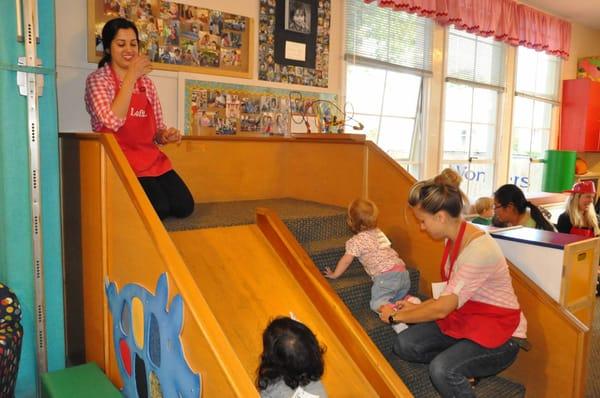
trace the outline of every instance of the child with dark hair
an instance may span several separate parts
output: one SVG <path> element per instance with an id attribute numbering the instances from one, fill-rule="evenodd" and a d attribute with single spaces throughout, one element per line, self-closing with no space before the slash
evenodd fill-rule
<path id="1" fill-rule="evenodd" d="M 257 371 L 256 383 L 262 398 L 286 398 L 304 396 L 326 398 L 327 394 L 320 380 L 324 371 L 323 355 L 326 350 L 320 346 L 314 333 L 305 325 L 288 317 L 278 317 L 270 322 L 263 334 L 263 351 L 260 357 L 260 364 Z"/>

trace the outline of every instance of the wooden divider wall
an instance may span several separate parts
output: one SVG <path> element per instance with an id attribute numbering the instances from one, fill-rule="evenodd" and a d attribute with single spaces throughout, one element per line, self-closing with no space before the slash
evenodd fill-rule
<path id="1" fill-rule="evenodd" d="M 324 142 L 317 139 L 308 139 L 297 142 L 290 139 L 278 138 L 237 138 L 225 140 L 220 137 L 191 137 L 178 145 L 166 145 L 163 150 L 173 162 L 175 168 L 189 186 L 196 202 L 213 202 L 273 198 L 291 197 L 347 207 L 348 199 L 362 196 L 363 144 L 351 140 L 345 141 Z"/>
<path id="2" fill-rule="evenodd" d="M 72 150 L 74 145 L 80 148 L 81 164 L 63 165 L 63 172 L 70 169 L 80 171 L 81 203 L 82 262 L 84 278 L 84 295 L 86 342 L 86 361 L 97 361 L 117 387 L 123 384 L 119 374 L 112 333 L 112 316 L 108 310 L 104 286 L 105 279 L 116 283 L 119 289 L 129 283 L 136 283 L 154 293 L 159 275 L 167 271 L 169 286 L 169 304 L 175 294 L 180 293 L 184 298 L 184 323 L 181 339 L 189 365 L 193 371 L 201 374 L 203 396 L 244 397 L 258 396 L 253 380 L 248 376 L 199 290 L 173 243 L 156 214 L 113 137 L 101 135 L 62 135 L 62 150 Z"/>

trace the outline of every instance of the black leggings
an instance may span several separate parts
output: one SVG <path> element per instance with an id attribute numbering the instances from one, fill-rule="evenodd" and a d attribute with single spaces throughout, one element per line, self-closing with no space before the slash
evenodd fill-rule
<path id="1" fill-rule="evenodd" d="M 193 212 L 194 206 L 194 200 L 189 190 L 184 182 L 173 169 L 161 175 L 154 177 L 138 177 L 139 180 L 145 192 L 161 220 L 171 216 L 181 218 L 189 216 Z"/>

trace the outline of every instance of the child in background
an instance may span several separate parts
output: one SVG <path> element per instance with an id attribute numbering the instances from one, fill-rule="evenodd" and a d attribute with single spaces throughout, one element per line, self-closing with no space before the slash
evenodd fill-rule
<path id="1" fill-rule="evenodd" d="M 406 299 L 416 304 L 421 302 L 417 297 L 406 296 L 410 288 L 410 278 L 404 262 L 400 258 L 397 252 L 391 247 L 391 243 L 384 233 L 377 226 L 378 208 L 372 201 L 363 199 L 356 199 L 349 205 L 347 222 L 350 228 L 355 235 L 346 242 L 346 252 L 338 262 L 334 271 L 327 266 L 323 272 L 325 277 L 335 279 L 341 276 L 348 268 L 356 256 L 367 273 L 371 276 L 373 283 L 371 293 L 370 308 L 374 311 L 380 313 L 383 306 L 394 306 L 397 301 Z M 393 324 L 394 330 L 398 333 L 407 328 L 406 324 Z"/>
<path id="2" fill-rule="evenodd" d="M 492 218 L 494 214 L 494 203 L 493 198 L 489 197 L 479 197 L 476 201 L 473 207 L 478 216 L 469 221 L 475 224 L 488 225 L 492 225 Z"/>
<path id="3" fill-rule="evenodd" d="M 323 354 L 325 350 L 319 344 L 313 332 L 305 325 L 288 317 L 279 317 L 269 323 L 263 334 L 263 351 L 260 358 L 260 364 L 258 368 L 256 382 L 262 398 L 279 398 L 304 397 L 327 398 L 327 394 L 320 380 L 324 371 Z"/>

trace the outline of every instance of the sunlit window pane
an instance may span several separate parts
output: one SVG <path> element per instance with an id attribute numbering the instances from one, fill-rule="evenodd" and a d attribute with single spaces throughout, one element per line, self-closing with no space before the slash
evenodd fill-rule
<path id="1" fill-rule="evenodd" d="M 465 85 L 460 85 L 451 83 L 447 83 L 446 88 L 445 119 L 449 121 L 458 121 L 463 122 L 471 120 L 471 114 L 473 94 L 473 88 Z"/>
<path id="2" fill-rule="evenodd" d="M 473 122 L 478 123 L 484 123 L 492 125 L 496 125 L 497 113 L 497 109 L 498 93 L 495 91 L 486 89 L 474 88 L 473 99 Z"/>
<path id="3" fill-rule="evenodd" d="M 470 129 L 470 124 L 466 123 L 450 122 L 446 122 L 444 128 L 444 160 L 459 159 L 467 159 L 469 156 L 469 148 L 471 132 Z"/>
<path id="4" fill-rule="evenodd" d="M 418 173 L 420 169 L 420 140 L 417 134 L 421 134 L 421 129 L 416 128 L 416 124 L 422 122 L 417 118 L 422 98 L 422 77 L 415 75 L 357 65 L 348 65 L 346 111 L 348 116 L 363 124 L 365 128 L 359 132 L 365 134 L 367 139 L 375 143 L 398 162 L 407 161 L 407 171 Z M 413 174 L 417 179 L 421 176 Z"/>
<path id="5" fill-rule="evenodd" d="M 517 63 L 516 90 L 520 92 L 551 99 L 557 99 L 560 67 L 560 58 L 520 46 L 517 51 Z"/>
<path id="6" fill-rule="evenodd" d="M 380 122 L 381 118 L 378 116 L 374 116 L 359 114 L 354 114 L 353 118 L 359 121 L 364 125 L 364 129 L 356 132 L 358 133 L 366 135 L 366 139 L 377 143 L 378 139 Z"/>
<path id="7" fill-rule="evenodd" d="M 391 117 L 383 117 L 382 120 L 380 133 L 378 143 L 378 145 L 394 159 L 409 159 L 413 141 L 413 137 L 414 119 L 399 118 Z"/>
<path id="8" fill-rule="evenodd" d="M 552 119 L 552 104 L 539 100 L 517 96 L 514 101 L 513 116 L 513 130 L 512 137 L 509 182 L 513 183 L 525 190 L 531 192 L 536 192 L 541 190 L 543 163 L 535 162 L 544 157 L 546 151 L 549 147 L 549 141 Z"/>
<path id="9" fill-rule="evenodd" d="M 347 72 L 346 101 L 351 104 L 356 112 L 371 114 L 380 114 L 382 107 L 383 94 L 385 85 L 386 70 L 378 69 L 354 65 L 348 65 Z"/>
<path id="10" fill-rule="evenodd" d="M 519 154 L 514 154 L 511 158 L 509 170 L 509 180 L 508 182 L 516 185 L 520 188 L 524 190 L 528 190 L 530 185 L 529 183 L 530 169 L 530 160 L 528 156 Z"/>
<path id="11" fill-rule="evenodd" d="M 414 117 L 416 111 L 419 98 L 419 93 L 421 82 L 421 77 L 404 73 L 392 72 L 387 72 L 383 109 L 383 114 L 391 116 Z"/>
<path id="12" fill-rule="evenodd" d="M 480 160 L 491 160 L 494 158 L 495 140 L 495 135 L 496 127 L 492 124 L 478 124 L 474 123 L 472 127 L 470 155 L 473 157 Z"/>

